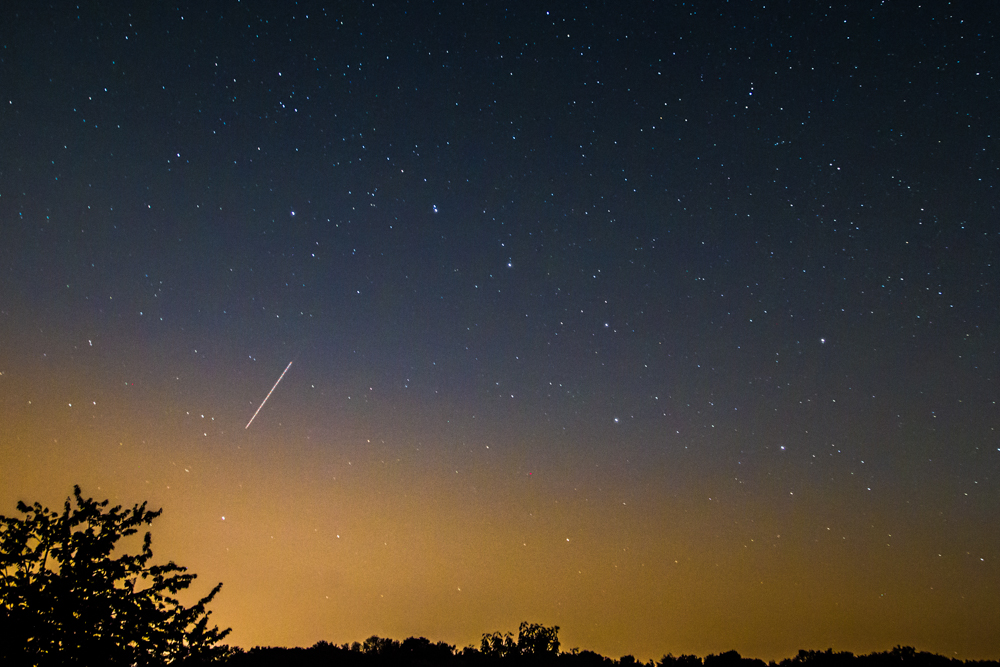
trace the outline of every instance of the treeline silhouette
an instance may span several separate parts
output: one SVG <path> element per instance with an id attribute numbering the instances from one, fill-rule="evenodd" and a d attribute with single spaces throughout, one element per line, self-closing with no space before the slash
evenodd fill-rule
<path id="1" fill-rule="evenodd" d="M 800 650 L 796 656 L 776 662 L 743 657 L 735 650 L 704 657 L 668 654 L 655 661 L 642 662 L 630 655 L 613 659 L 588 650 L 559 651 L 558 628 L 522 623 L 517 642 L 510 634 L 484 634 L 480 647 L 469 646 L 461 649 L 443 642 L 433 643 L 422 637 L 411 637 L 401 641 L 373 636 L 361 643 L 337 645 L 322 641 L 308 648 L 257 647 L 246 651 L 236 648 L 225 663 L 232 667 L 545 667 L 551 665 L 558 667 L 960 667 L 1000 667 L 1000 660 L 960 660 L 899 645 L 889 651 L 860 655 L 847 652 Z"/>

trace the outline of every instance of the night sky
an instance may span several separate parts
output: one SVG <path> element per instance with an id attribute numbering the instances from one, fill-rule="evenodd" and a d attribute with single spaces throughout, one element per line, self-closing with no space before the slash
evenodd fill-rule
<path id="1" fill-rule="evenodd" d="M 242 647 L 421 636 L 463 646 L 526 621 L 559 626 L 562 644 L 618 657 L 726 651 L 772 660 L 826 647 L 863 653 L 905 645 L 966 659 L 1000 657 L 1000 355 L 1000 67 L 996 13 L 974 3 L 850 2 L 334 2 L 84 3 L 5 3 L 0 13 L 0 513 L 13 516 L 17 499 L 59 507 L 77 483 L 87 496 L 165 510 L 152 527 L 155 560 L 173 560 L 197 573 L 196 596 L 223 582 L 212 617 Z M 246 424 L 290 361 L 288 371 L 248 429 Z"/>

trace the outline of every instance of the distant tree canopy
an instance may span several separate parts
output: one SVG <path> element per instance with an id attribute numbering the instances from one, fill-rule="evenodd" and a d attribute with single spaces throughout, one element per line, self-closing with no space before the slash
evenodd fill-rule
<path id="1" fill-rule="evenodd" d="M 1000 667 L 999 661 L 963 661 L 899 646 L 888 652 L 857 656 L 849 652 L 817 651 L 800 651 L 795 657 L 766 663 L 759 659 L 745 658 L 735 651 L 709 655 L 703 658 L 692 655 L 665 655 L 658 661 L 641 662 L 629 654 L 615 660 L 587 650 L 563 652 L 553 648 L 558 628 L 522 623 L 517 642 L 511 634 L 492 633 L 484 635 L 480 649 L 470 646 L 458 651 L 443 642 L 435 644 L 424 638 L 409 638 L 401 642 L 374 636 L 361 643 L 336 645 L 321 641 L 310 648 L 255 648 L 247 652 L 237 651 L 226 664 L 235 667 L 495 667 L 502 664 L 517 667 L 688 667 L 848 667 Z"/>
<path id="2" fill-rule="evenodd" d="M 61 514 L 36 503 L 31 507 L 20 501 L 17 506 L 23 517 L 0 516 L 0 627 L 4 638 L 0 645 L 0 662 L 6 665 L 155 665 L 204 663 L 228 657 L 229 649 L 219 643 L 230 631 L 207 626 L 210 613 L 205 608 L 221 588 L 221 583 L 192 607 L 185 607 L 173 596 L 190 586 L 196 576 L 177 564 L 152 565 L 151 534 L 146 532 L 139 554 L 114 553 L 120 539 L 137 533 L 141 526 L 150 524 L 162 511 L 147 511 L 145 502 L 128 510 L 84 497 L 78 485 L 74 489 L 74 504 L 68 497 Z"/>
<path id="3" fill-rule="evenodd" d="M 510 632 L 502 635 L 498 632 L 483 635 L 480 650 L 483 655 L 494 658 L 554 656 L 558 654 L 560 643 L 558 639 L 559 626 L 547 627 L 534 623 L 522 622 L 519 627 L 518 637 L 515 643 Z"/>

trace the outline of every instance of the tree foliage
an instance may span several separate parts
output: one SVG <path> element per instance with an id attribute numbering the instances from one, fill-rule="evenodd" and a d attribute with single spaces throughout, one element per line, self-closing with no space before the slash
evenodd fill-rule
<path id="1" fill-rule="evenodd" d="M 516 656 L 533 657 L 553 656 L 559 654 L 558 626 L 547 627 L 536 623 L 522 622 L 519 627 L 518 637 L 516 643 L 510 633 L 502 634 L 498 632 L 483 635 L 480 649 L 481 653 L 489 657 L 498 658 L 507 658 Z"/>
<path id="2" fill-rule="evenodd" d="M 67 498 L 62 512 L 51 511 L 37 502 L 31 506 L 19 501 L 17 508 L 23 517 L 0 516 L 0 624 L 4 629 L 5 641 L 0 644 L 0 660 L 5 664 L 53 665 L 58 664 L 153 665 L 208 662 L 228 656 L 228 647 L 219 643 L 230 631 L 207 626 L 210 614 L 206 608 L 221 588 L 221 583 L 193 606 L 186 607 L 174 596 L 191 585 L 196 576 L 172 562 L 162 565 L 152 565 L 151 534 L 146 531 L 139 554 L 117 553 L 119 540 L 132 535 L 159 516 L 162 510 L 148 511 L 145 503 L 126 510 L 84 497 L 76 485 L 73 499 Z"/>

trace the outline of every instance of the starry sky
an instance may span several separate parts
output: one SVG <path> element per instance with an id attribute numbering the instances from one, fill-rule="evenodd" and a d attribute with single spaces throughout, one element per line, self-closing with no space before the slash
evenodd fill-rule
<path id="1" fill-rule="evenodd" d="M 1000 657 L 1000 447 L 998 395 L 1000 188 L 997 16 L 966 2 L 381 2 L 84 3 L 78 5 L 4 4 L 0 31 L 0 513 L 11 515 L 18 499 L 59 506 L 79 483 L 87 496 L 165 510 L 152 527 L 156 560 L 175 560 L 199 575 L 193 594 L 224 582 L 212 616 L 243 647 L 422 636 L 463 646 L 526 621 L 559 626 L 562 644 L 614 656 L 725 652 L 778 660 L 804 648 L 871 652 L 901 644 L 966 659 Z M 288 370 L 248 429 L 246 424 L 290 361 Z"/>

